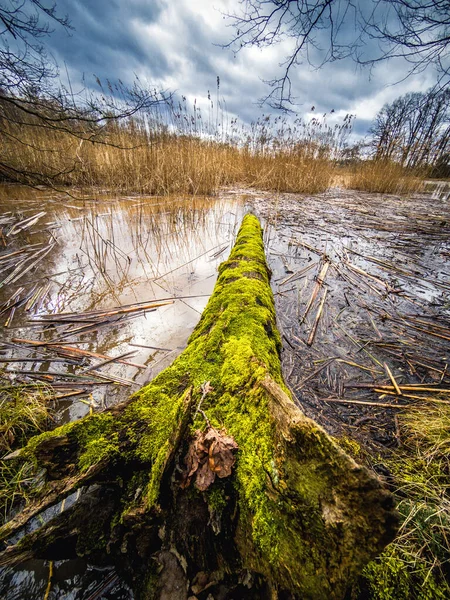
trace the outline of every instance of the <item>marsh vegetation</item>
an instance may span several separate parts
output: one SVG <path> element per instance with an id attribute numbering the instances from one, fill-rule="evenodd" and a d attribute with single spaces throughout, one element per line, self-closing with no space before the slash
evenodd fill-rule
<path id="1" fill-rule="evenodd" d="M 159 104 L 135 116 L 96 127 L 94 143 L 81 135 L 33 126 L 33 119 L 19 126 L 11 121 L 3 149 L 16 174 L 2 187 L 0 311 L 3 321 L 1 418 L 4 453 L 14 453 L 39 431 L 107 411 L 154 378 L 181 353 L 214 287 L 217 266 L 228 255 L 243 214 L 251 210 L 263 218 L 267 259 L 272 270 L 278 322 L 282 335 L 284 377 L 302 410 L 334 435 L 343 449 L 378 475 L 396 496 L 403 521 L 397 539 L 365 569 L 353 590 L 354 597 L 399 598 L 415 593 L 420 598 L 445 598 L 448 573 L 447 429 L 448 379 L 448 274 L 441 261 L 448 261 L 448 190 L 445 182 L 426 191 L 424 179 L 435 166 L 402 164 L 400 141 L 395 155 L 362 157 L 348 143 L 353 117 L 332 128 L 324 115 L 309 122 L 265 115 L 248 128 L 226 120 L 226 115 L 211 101 L 208 116 L 182 102 Z M 56 593 L 97 594 L 106 587 L 114 597 L 129 597 L 130 591 L 113 570 L 88 576 L 86 563 L 77 563 L 69 578 L 65 562 L 16 567 L 3 573 L 4 589 L 10 589 L 24 576 L 33 600 L 49 587 Z M 3 461 L 1 505 L 4 522 L 35 499 L 37 479 L 28 462 Z M 40 186 L 34 191 L 17 183 Z M 54 505 L 63 511 L 65 500 Z"/>
<path id="2" fill-rule="evenodd" d="M 403 521 L 398 538 L 364 573 L 359 592 L 375 598 L 401 598 L 406 593 L 445 598 L 448 569 L 448 508 L 446 483 L 448 464 L 448 306 L 449 278 L 441 264 L 449 257 L 446 192 L 400 197 L 335 190 L 316 196 L 299 196 L 230 188 L 211 199 L 186 197 L 144 198 L 135 194 L 117 201 L 112 198 L 76 200 L 52 191 L 31 192 L 25 188 L 6 187 L 4 199 L 14 197 L 3 217 L 4 258 L 2 281 L 18 278 L 15 284 L 2 285 L 3 337 L 3 379 L 7 452 L 17 449 L 40 428 L 104 411 L 152 378 L 181 351 L 213 288 L 216 267 L 227 255 L 243 213 L 250 209 L 264 218 L 265 248 L 272 272 L 278 322 L 282 336 L 284 377 L 304 411 L 332 433 L 346 451 L 375 471 L 396 494 Z M 4 515 L 30 500 L 31 474 L 19 463 L 4 462 Z M 128 594 L 115 573 L 98 573 L 95 579 L 79 579 L 85 566 L 78 564 L 75 579 L 53 579 L 55 593 L 71 583 L 75 594 L 87 585 L 100 590 L 109 579 L 115 594 Z M 45 403 L 29 426 L 26 418 L 14 434 L 14 397 L 25 398 L 28 411 L 33 405 L 28 389 Z M 41 565 L 30 589 L 41 589 L 47 585 L 48 569 Z M 5 571 L 4 582 L 11 590 L 11 572 Z M 56 244 L 46 257 L 37 253 Z"/>
<path id="3" fill-rule="evenodd" d="M 133 598 L 132 589 L 146 599 L 179 584 L 178 598 L 260 597 L 442 600 L 450 595 L 449 407 L 450 277 L 449 183 L 450 129 L 447 53 L 448 10 L 442 3 L 376 2 L 372 14 L 347 2 L 244 2 L 244 13 L 233 15 L 240 47 L 272 45 L 287 36 L 297 44 L 267 98 L 272 106 L 292 109 L 291 73 L 314 42 L 317 28 L 328 30 L 330 47 L 323 62 L 348 56 L 361 63 L 360 44 L 376 38 L 382 55 L 368 54 L 370 64 L 395 56 L 406 57 L 413 73 L 427 65 L 438 66 L 440 84 L 425 92 L 405 94 L 381 108 L 366 140 L 351 141 L 355 114 L 317 114 L 312 106 L 307 117 L 269 112 L 247 125 L 228 115 L 219 82 L 203 103 L 166 92 L 96 80 L 97 88 L 76 93 L 60 84 L 58 70 L 42 42 L 54 26 L 71 31 L 70 21 L 36 0 L 2 3 L 0 53 L 0 328 L 0 511 L 2 540 L 0 591 L 9 600 L 67 598 Z M 344 20 L 351 5 L 362 25 L 357 38 L 345 37 Z M 248 217 L 228 261 L 243 215 L 255 212 L 264 226 L 264 249 L 255 217 Z M 378 20 L 388 6 L 392 20 Z"/>

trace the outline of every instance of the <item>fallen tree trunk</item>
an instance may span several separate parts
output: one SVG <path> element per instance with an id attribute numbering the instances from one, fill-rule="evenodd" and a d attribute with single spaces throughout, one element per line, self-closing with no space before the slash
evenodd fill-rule
<path id="1" fill-rule="evenodd" d="M 1 564 L 13 564 L 32 557 L 59 559 L 77 555 L 86 557 L 93 562 L 113 563 L 130 582 L 138 599 L 168 598 L 213 597 L 340 599 L 364 565 L 394 538 L 397 520 L 392 498 L 375 477 L 348 457 L 318 425 L 306 417 L 293 402 L 283 381 L 279 359 L 280 343 L 259 221 L 251 215 L 245 217 L 229 259 L 221 265 L 215 290 L 184 352 L 170 366 L 125 403 L 34 438 L 10 459 L 34 461 L 37 469 L 45 469 L 46 480 L 33 502 L 0 530 L 1 539 L 8 539 L 39 513 L 43 514 L 47 524 L 2 551 Z M 65 510 L 47 520 L 59 500 L 68 497 Z M 83 492 L 75 503 L 70 494 L 81 487 Z"/>

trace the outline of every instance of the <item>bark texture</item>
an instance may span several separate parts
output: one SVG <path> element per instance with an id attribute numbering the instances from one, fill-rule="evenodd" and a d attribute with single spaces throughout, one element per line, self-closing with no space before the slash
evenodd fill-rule
<path id="1" fill-rule="evenodd" d="M 229 598 L 255 598 L 342 599 L 359 571 L 393 539 L 398 522 L 392 498 L 375 476 L 348 457 L 318 424 L 307 418 L 293 402 L 282 378 L 279 356 L 281 346 L 259 222 L 255 216 L 246 215 L 229 259 L 220 266 L 217 285 L 185 351 L 162 373 L 123 404 L 32 439 L 12 460 L 33 460 L 37 470 L 45 471 L 45 482 L 36 493 L 36 500 L 0 530 L 1 539 L 13 538 L 35 515 L 42 513 L 48 522 L 6 548 L 0 558 L 2 564 L 11 564 L 31 557 L 60 558 L 75 555 L 88 557 L 91 561 L 114 563 L 131 584 L 138 599 Z M 55 503 L 81 488 L 80 499 L 52 518 Z"/>

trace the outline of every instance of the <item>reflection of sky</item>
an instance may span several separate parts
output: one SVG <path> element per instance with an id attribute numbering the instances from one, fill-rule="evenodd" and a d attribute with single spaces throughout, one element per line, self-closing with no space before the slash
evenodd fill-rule
<path id="1" fill-rule="evenodd" d="M 42 261 L 34 274 L 26 277 L 17 283 L 29 289 L 35 281 L 51 281 L 50 293 L 41 310 L 43 314 L 105 309 L 158 299 L 194 296 L 179 299 L 152 312 L 138 313 L 134 318 L 79 336 L 69 337 L 68 341 L 83 341 L 79 348 L 112 356 L 136 349 L 136 354 L 130 361 L 149 366 L 141 370 L 122 364 L 110 364 L 103 372 L 137 381 L 132 387 L 101 386 L 93 390 L 94 401 L 99 405 L 120 401 L 170 363 L 185 345 L 188 337 L 198 321 L 215 284 L 218 266 L 228 255 L 242 216 L 242 209 L 236 199 L 180 199 L 168 200 L 128 198 L 111 202 L 82 203 L 62 198 L 50 203 L 40 201 L 38 210 L 47 210 L 47 215 L 36 225 L 23 243 L 45 243 L 50 238 L 48 227 L 57 243 L 54 250 Z M 15 328 L 6 333 L 11 337 L 50 341 L 54 336 L 54 328 L 42 333 L 42 326 L 28 323 L 27 319 L 36 317 L 19 310 L 14 318 Z M 84 415 L 88 408 L 83 402 L 68 402 L 64 404 L 72 418 Z M 63 371 L 65 367 L 57 363 L 31 366 L 28 362 L 24 369 Z M 11 201 L 12 208 L 28 211 L 30 205 L 28 199 L 20 202 Z M 167 349 L 171 351 L 137 347 L 131 344 Z M 2 290 L 6 299 L 14 290 Z M 9 369 L 22 367 L 19 362 Z M 38 202 L 30 204 L 35 211 Z"/>

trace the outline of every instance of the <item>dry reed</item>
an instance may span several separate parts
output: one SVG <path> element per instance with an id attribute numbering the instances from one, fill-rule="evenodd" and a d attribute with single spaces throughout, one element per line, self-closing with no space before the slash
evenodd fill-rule
<path id="1" fill-rule="evenodd" d="M 391 161 L 379 160 L 366 160 L 360 162 L 352 168 L 351 174 L 347 177 L 345 187 L 362 191 L 371 192 L 376 192 L 390 194 L 406 194 L 416 192 L 422 188 L 423 184 L 420 174 L 409 171 L 397 163 Z"/>
<path id="2" fill-rule="evenodd" d="M 315 193 L 327 190 L 332 181 L 333 166 L 331 158 L 342 137 L 341 131 L 315 120 L 307 124 L 300 121 L 290 127 L 282 118 L 265 117 L 252 124 L 248 130 L 234 120 L 226 131 L 219 123 L 204 125 L 199 110 L 192 115 L 185 106 L 171 107 L 152 116 L 140 115 L 124 121 L 112 122 L 102 128 L 93 136 L 74 124 L 72 132 L 36 126 L 30 117 L 29 124 L 19 125 L 11 121 L 4 124 L 5 135 L 0 150 L 2 162 L 11 166 L 19 182 L 107 189 L 119 192 L 135 192 L 153 195 L 183 194 L 196 195 L 212 195 L 225 185 L 245 185 L 281 192 Z"/>
<path id="3" fill-rule="evenodd" d="M 324 117 L 305 122 L 301 119 L 290 121 L 283 117 L 262 116 L 248 127 L 228 120 L 211 105 L 210 115 L 204 119 L 198 107 L 190 110 L 185 103 L 155 108 L 153 113 L 140 114 L 122 121 L 114 121 L 102 126 L 94 133 L 85 131 L 82 124 L 73 123 L 71 131 L 38 126 L 30 116 L 25 124 L 17 124 L 13 119 L 4 123 L 0 157 L 3 164 L 11 165 L 10 171 L 19 182 L 106 189 L 118 193 L 135 192 L 150 195 L 212 195 L 225 185 L 245 185 L 269 191 L 299 193 L 321 193 L 334 185 L 339 174 L 336 165 L 352 127 L 351 116 L 347 116 L 340 126 L 328 126 Z M 416 191 L 422 183 L 419 177 L 406 171 L 398 164 L 386 161 L 361 160 L 346 174 L 344 186 L 365 191 L 388 193 L 406 193 Z"/>

